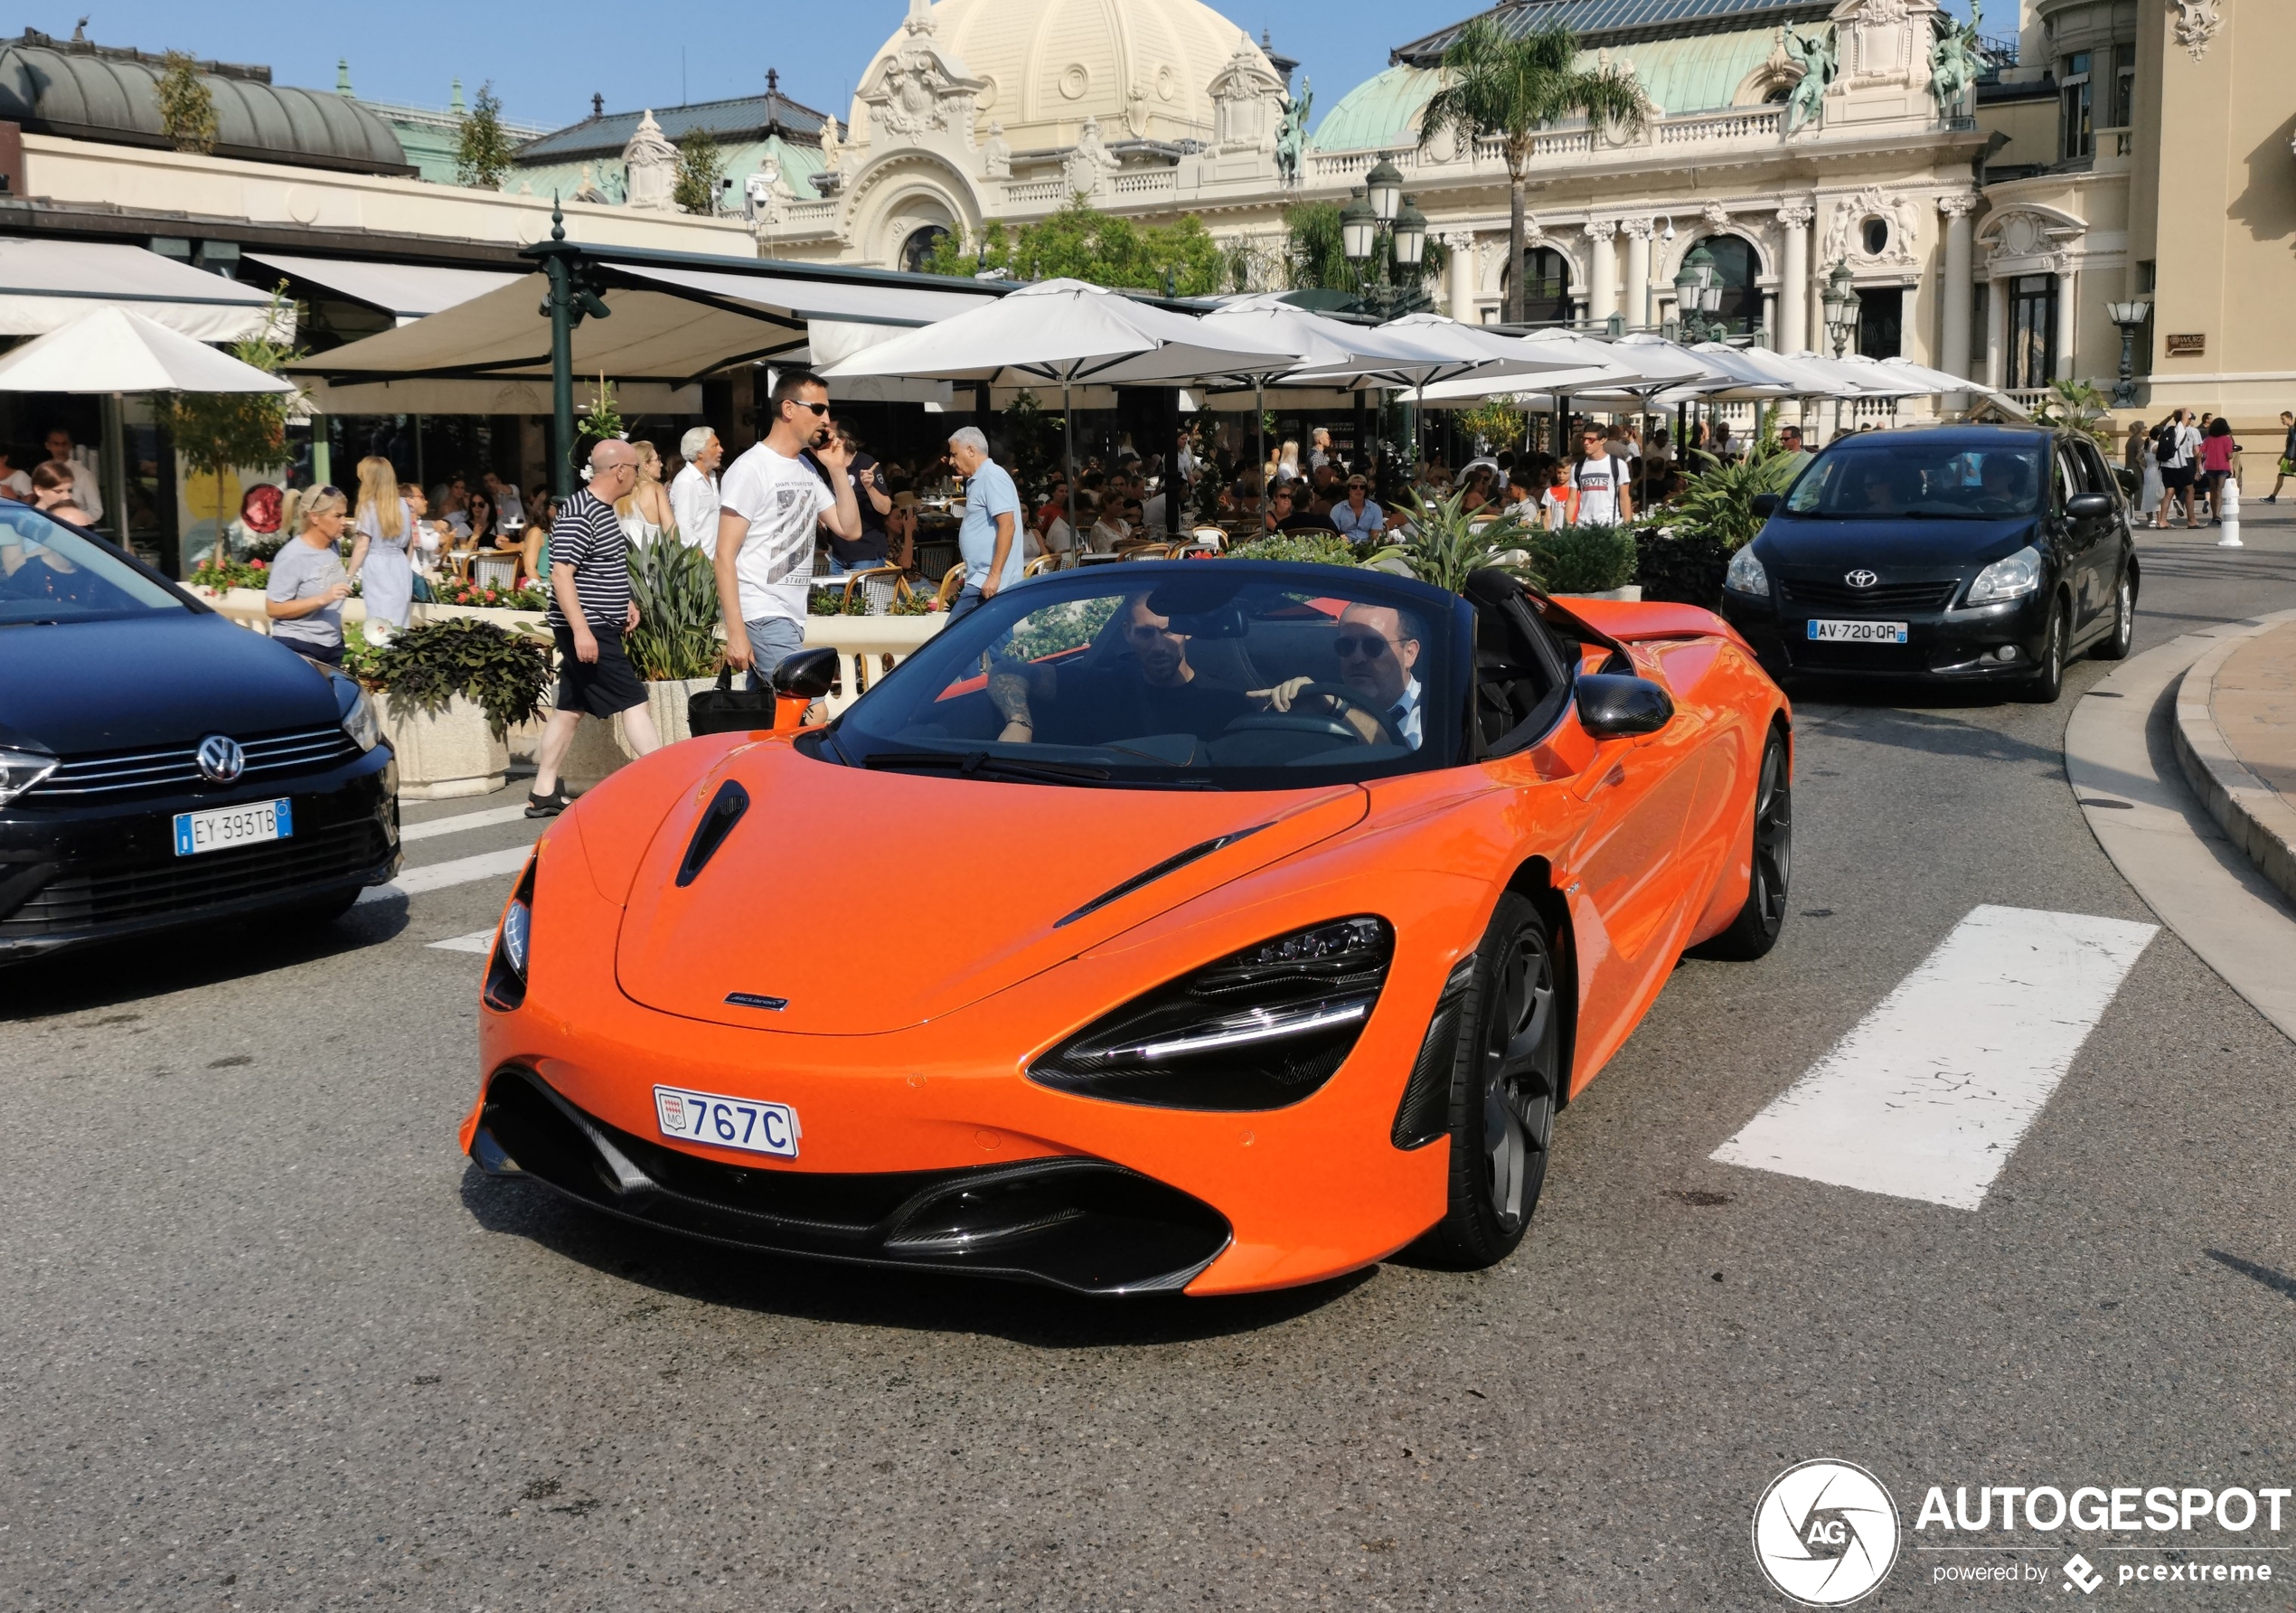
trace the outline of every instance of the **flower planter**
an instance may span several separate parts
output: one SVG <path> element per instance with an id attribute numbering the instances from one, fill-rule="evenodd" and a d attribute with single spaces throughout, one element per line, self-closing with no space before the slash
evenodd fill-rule
<path id="1" fill-rule="evenodd" d="M 397 758 L 400 797 L 413 800 L 438 799 L 490 793 L 503 788 L 510 759 L 506 741 L 493 732 L 481 706 L 463 696 L 455 696 L 442 712 L 429 713 L 385 693 L 377 703 L 385 732 Z"/>

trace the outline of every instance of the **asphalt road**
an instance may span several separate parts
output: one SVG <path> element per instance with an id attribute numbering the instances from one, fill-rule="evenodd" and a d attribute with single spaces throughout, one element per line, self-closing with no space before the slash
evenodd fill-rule
<path id="1" fill-rule="evenodd" d="M 1905 704 L 1813 692 L 1801 703 L 1795 913 L 1774 955 L 1756 965 L 1685 964 L 1626 1051 L 1559 1120 L 1556 1162 L 1531 1238 L 1503 1267 L 1467 1277 L 1397 1262 L 1313 1290 L 1220 1303 L 1085 1304 L 1027 1289 L 841 1273 L 665 1243 L 475 1174 L 452 1137 L 474 1090 L 475 956 L 432 946 L 492 923 L 502 877 L 364 906 L 319 939 L 231 934 L 66 960 L 0 982 L 0 1595 L 9 1608 L 1753 1608 L 1786 1605 L 1758 1578 L 1747 1538 L 1756 1496 L 1790 1462 L 1826 1456 L 1863 1463 L 1890 1486 L 1907 1525 L 1927 1486 L 2296 1485 L 2296 1240 L 2289 1231 L 2296 1052 L 2164 929 L 2146 948 L 1979 1209 L 1961 1210 L 1714 1163 L 1711 1153 L 1791 1085 L 1980 904 L 2150 920 L 2086 832 L 2059 761 L 2071 697 L 2105 670 L 2081 664 L 2061 706 Z M 2252 503 L 2244 553 L 2148 533 L 2141 647 L 2209 622 L 2296 604 L 2296 528 Z M 1869 1608 L 2060 1603 L 2065 1544 L 1960 1557 L 1915 1551 L 1917 1536 Z M 517 822 L 444 832 L 410 846 L 411 866 L 506 850 L 528 837 Z M 1938 1563 L 2031 1562 L 2047 1582 L 1936 1586 Z M 2160 1536 L 2076 1541 L 2102 1567 L 2164 1561 Z M 2291 1606 L 2296 1552 L 2273 1582 L 2206 1592 L 2241 1608 Z M 2179 1606 L 2198 1592 L 2107 1582 L 2098 1601 Z M 411 810 L 439 820 L 504 804 L 506 797 Z"/>

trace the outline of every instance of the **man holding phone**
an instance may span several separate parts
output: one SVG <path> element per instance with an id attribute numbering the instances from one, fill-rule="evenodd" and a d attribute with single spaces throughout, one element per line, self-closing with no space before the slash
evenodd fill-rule
<path id="1" fill-rule="evenodd" d="M 715 568 L 727 632 L 726 662 L 733 669 L 748 668 L 751 691 L 767 689 L 773 666 L 802 649 L 817 527 L 848 542 L 861 538 L 862 525 L 849 470 L 853 450 L 833 429 L 827 384 L 810 372 L 785 373 L 769 394 L 773 416 L 767 436 L 737 459 L 722 476 Z M 828 475 L 827 485 L 800 456 L 808 450 Z"/>

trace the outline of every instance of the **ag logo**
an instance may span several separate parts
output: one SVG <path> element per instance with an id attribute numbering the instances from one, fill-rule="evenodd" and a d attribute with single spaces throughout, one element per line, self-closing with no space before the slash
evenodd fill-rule
<path id="1" fill-rule="evenodd" d="M 1752 1531 L 1756 1562 L 1774 1587 L 1791 1599 L 1811 1607 L 1838 1607 L 1858 1600 L 1879 1585 L 1893 1567 L 1899 1551 L 1899 1519 L 1891 1497 L 1875 1476 L 1855 1464 L 1815 1459 L 1797 1465 L 1774 1478 L 1757 1504 Z"/>

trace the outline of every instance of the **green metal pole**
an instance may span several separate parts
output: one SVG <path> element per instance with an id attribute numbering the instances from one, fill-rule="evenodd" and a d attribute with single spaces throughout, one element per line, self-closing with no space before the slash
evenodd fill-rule
<path id="1" fill-rule="evenodd" d="M 570 497 L 576 488 L 572 452 L 575 439 L 571 342 L 571 266 L 564 252 L 554 252 L 546 261 L 550 283 L 549 303 L 551 323 L 551 381 L 555 439 L 551 481 L 554 495 L 560 499 Z M 562 215 L 554 197 L 552 242 L 563 242 L 565 236 Z"/>

